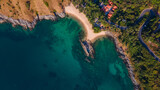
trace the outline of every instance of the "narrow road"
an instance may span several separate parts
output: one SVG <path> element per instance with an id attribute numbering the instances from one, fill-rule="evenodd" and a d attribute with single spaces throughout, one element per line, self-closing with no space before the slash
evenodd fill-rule
<path id="1" fill-rule="evenodd" d="M 138 38 L 141 43 L 148 51 L 156 60 L 160 62 L 160 61 L 159 57 L 154 54 L 152 50 L 150 50 L 150 49 L 144 42 L 141 35 L 142 31 L 147 24 L 149 23 L 150 19 L 149 17 L 146 22 L 140 27 L 140 30 L 138 34 Z"/>
<path id="2" fill-rule="evenodd" d="M 140 42 L 148 51 L 156 60 L 160 62 L 160 58 L 153 53 L 153 52 L 144 42 L 141 35 L 142 31 L 144 28 L 145 27 L 146 27 L 149 22 L 151 18 L 152 17 L 156 15 L 151 8 L 146 8 L 148 9 L 144 9 L 141 13 L 138 19 L 136 20 L 135 25 L 139 23 L 145 14 L 145 13 L 149 12 L 150 14 L 150 15 L 143 25 L 140 27 L 140 30 L 138 34 L 138 38 Z M 122 29 L 120 30 L 125 30 L 129 27 L 125 26 L 120 26 L 114 23 L 109 20 L 106 19 L 107 22 L 111 25 L 115 25 L 116 27 Z M 158 27 L 155 31 L 157 32 L 160 28 L 160 23 Z M 158 14 L 159 16 L 160 18 L 160 14 Z"/>
<path id="3" fill-rule="evenodd" d="M 150 12 L 150 15 L 146 21 L 140 28 L 139 35 L 138 33 L 138 38 L 141 43 L 148 51 L 156 60 L 160 62 L 160 58 L 153 53 L 153 52 L 144 42 L 141 35 L 142 31 L 143 30 L 146 25 L 147 27 L 147 25 L 149 22 L 152 16 L 156 15 L 155 14 L 152 10 L 151 8 L 149 12 Z M 143 13 L 143 15 L 144 15 L 144 14 Z"/>

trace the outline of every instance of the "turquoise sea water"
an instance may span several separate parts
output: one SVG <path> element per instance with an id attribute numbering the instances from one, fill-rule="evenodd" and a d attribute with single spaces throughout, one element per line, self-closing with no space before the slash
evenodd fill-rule
<path id="1" fill-rule="evenodd" d="M 79 36 L 82 31 L 81 26 L 74 20 L 69 18 L 65 18 L 54 22 L 50 21 L 42 21 L 38 23 L 33 31 L 25 30 L 21 27 L 13 27 L 9 24 L 0 24 L 0 90 L 133 90 L 133 84 L 128 76 L 128 72 L 124 64 L 122 59 L 119 58 L 117 53 L 115 49 L 115 46 L 112 41 L 106 38 L 102 38 L 98 40 L 94 43 L 95 52 L 95 58 L 92 63 L 85 62 L 85 56 L 82 48 L 79 41 Z"/>

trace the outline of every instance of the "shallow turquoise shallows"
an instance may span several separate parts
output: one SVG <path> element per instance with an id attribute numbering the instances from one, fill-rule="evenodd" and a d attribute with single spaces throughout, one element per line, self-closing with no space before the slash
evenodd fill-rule
<path id="1" fill-rule="evenodd" d="M 85 59 L 86 57 L 82 48 L 79 41 L 79 36 L 81 35 L 82 29 L 80 25 L 74 20 L 70 18 L 65 18 L 54 22 L 45 20 L 38 23 L 32 31 L 26 30 L 21 27 L 13 27 L 9 24 L 5 23 L 6 24 L 0 24 L 0 90 L 133 90 L 133 84 L 128 76 L 128 72 L 124 64 L 122 59 L 119 58 L 117 53 L 115 47 L 114 43 L 110 40 L 106 38 L 102 38 L 96 41 L 93 45 L 95 49 L 95 59 L 92 60 L 92 63 L 88 63 Z"/>

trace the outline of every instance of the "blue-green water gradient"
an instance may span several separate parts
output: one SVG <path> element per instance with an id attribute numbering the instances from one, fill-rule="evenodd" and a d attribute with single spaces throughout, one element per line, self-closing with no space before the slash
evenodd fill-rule
<path id="1" fill-rule="evenodd" d="M 114 43 L 110 40 L 106 38 L 102 38 L 98 40 L 94 43 L 95 52 L 95 59 L 93 59 L 91 63 L 86 62 L 85 59 L 86 57 L 82 48 L 79 41 L 79 36 L 82 31 L 82 27 L 74 20 L 70 18 L 65 18 L 54 22 L 52 21 L 40 21 L 32 31 L 26 30 L 21 27 L 17 26 L 18 27 L 13 27 L 9 24 L 5 23 L 6 24 L 0 24 L 0 90 L 133 90 L 133 84 L 128 76 L 128 72 L 124 64 L 122 59 L 119 58 L 117 52 L 116 52 Z"/>

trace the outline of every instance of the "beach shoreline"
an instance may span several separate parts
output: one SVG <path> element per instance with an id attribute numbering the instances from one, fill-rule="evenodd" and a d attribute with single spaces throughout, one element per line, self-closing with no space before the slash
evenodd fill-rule
<path id="1" fill-rule="evenodd" d="M 75 8 L 75 6 L 71 3 L 70 5 L 65 7 L 65 13 L 72 17 L 73 17 L 79 21 L 82 26 L 83 26 L 86 33 L 85 41 L 86 40 L 88 40 L 92 42 L 93 43 L 98 39 L 103 37 L 107 37 L 111 39 L 114 43 L 117 51 L 119 53 L 119 57 L 122 58 L 127 68 L 129 73 L 129 77 L 130 77 L 134 85 L 134 89 L 137 90 L 141 87 L 140 86 L 138 82 L 135 77 L 134 70 L 133 66 L 129 58 L 127 57 L 130 55 L 127 55 L 126 50 L 122 49 L 126 47 L 127 46 L 124 46 L 121 42 L 120 44 L 118 37 L 116 35 L 115 36 L 113 32 L 109 31 L 102 31 L 99 33 L 94 33 L 94 31 L 91 24 L 88 20 L 88 19 L 85 15 L 85 14 L 80 12 L 79 10 Z"/>
<path id="2" fill-rule="evenodd" d="M 88 19 L 85 15 L 85 14 L 79 12 L 79 10 L 75 8 L 73 4 L 69 4 L 71 5 L 65 7 L 65 12 L 63 12 L 56 15 L 58 16 L 48 15 L 40 16 L 36 16 L 32 22 L 30 22 L 26 20 L 18 19 L 14 19 L 1 14 L 0 15 L 0 23 L 2 23 L 6 22 L 10 23 L 14 26 L 19 25 L 25 28 L 33 29 L 37 23 L 38 21 L 45 20 L 50 20 L 54 21 L 58 19 L 60 16 L 60 18 L 64 18 L 66 15 L 67 14 L 72 17 L 73 17 L 81 23 L 84 28 L 86 35 L 85 39 L 91 41 L 93 43 L 98 39 L 102 37 L 108 37 L 112 39 L 115 44 L 116 49 L 119 54 L 119 56 L 123 59 L 126 66 L 128 70 L 129 74 L 130 77 L 134 85 L 135 90 L 139 89 L 139 83 L 136 81 L 134 73 L 133 74 L 134 69 L 132 65 L 130 60 L 129 60 L 127 55 L 125 54 L 125 50 L 121 49 L 123 48 L 123 44 L 119 42 L 118 38 L 110 31 L 102 31 L 99 33 L 94 33 L 94 31 L 92 27 L 92 25 L 88 20 Z"/>
<path id="3" fill-rule="evenodd" d="M 83 26 L 86 33 L 86 39 L 92 41 L 92 44 L 97 38 L 102 36 L 102 37 L 106 35 L 105 33 L 107 32 L 103 31 L 102 31 L 98 33 L 94 33 L 94 31 L 92 27 L 92 25 L 88 20 L 88 19 L 85 15 L 85 14 L 79 12 L 79 10 L 75 8 L 73 4 L 71 3 L 70 5 L 65 7 L 65 13 L 71 16 L 72 17 L 73 17 L 79 21 L 82 25 Z"/>

